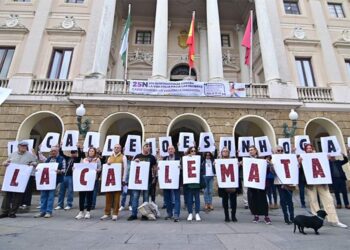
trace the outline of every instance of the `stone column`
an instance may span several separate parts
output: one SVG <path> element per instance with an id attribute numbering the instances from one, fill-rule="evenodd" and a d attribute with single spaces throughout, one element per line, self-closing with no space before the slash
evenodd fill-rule
<path id="1" fill-rule="evenodd" d="M 198 23 L 199 38 L 200 50 L 200 81 L 206 82 L 209 80 L 208 71 L 208 45 L 207 32 L 206 25 L 202 23 Z"/>
<path id="2" fill-rule="evenodd" d="M 256 14 L 258 25 L 259 38 L 261 49 L 262 58 L 265 76 L 265 80 L 267 83 L 272 82 L 280 82 L 281 78 L 278 65 L 278 60 L 277 55 L 275 50 L 274 33 L 271 24 L 268 10 L 266 0 L 255 0 L 255 4 Z"/>
<path id="3" fill-rule="evenodd" d="M 155 27 L 154 35 L 153 52 L 153 61 L 152 76 L 152 80 L 163 80 L 167 79 L 167 69 L 168 39 L 168 0 L 157 0 L 156 8 Z"/>
<path id="4" fill-rule="evenodd" d="M 23 49 L 23 53 L 21 56 L 21 60 L 19 64 L 18 71 L 14 76 L 10 79 L 8 87 L 12 89 L 12 94 L 28 94 L 30 90 L 31 83 L 36 64 L 38 60 L 39 54 L 42 47 L 42 40 L 44 35 L 48 17 L 50 13 L 53 0 L 40 0 L 37 4 L 37 8 L 33 20 L 30 31 L 27 38 Z"/>
<path id="5" fill-rule="evenodd" d="M 223 72 L 222 54 L 221 41 L 221 37 L 220 22 L 219 17 L 218 4 L 217 0 L 206 0 L 207 17 L 208 41 L 208 45 L 209 77 L 209 81 L 221 81 L 224 79 Z"/>
<path id="6" fill-rule="evenodd" d="M 238 44 L 240 59 L 240 68 L 241 78 L 241 82 L 246 83 L 250 82 L 249 81 L 249 66 L 245 64 L 245 49 L 241 44 L 244 34 L 244 26 L 242 25 L 237 24 L 236 27 L 237 34 L 238 40 Z"/>

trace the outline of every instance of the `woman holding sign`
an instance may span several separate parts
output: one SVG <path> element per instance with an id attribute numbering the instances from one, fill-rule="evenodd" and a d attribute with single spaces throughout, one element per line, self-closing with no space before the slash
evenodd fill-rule
<path id="1" fill-rule="evenodd" d="M 204 159 L 202 162 L 202 168 L 205 169 L 205 174 L 204 178 L 206 186 L 204 190 L 205 210 L 209 212 L 209 211 L 214 210 L 212 203 L 213 187 L 214 177 L 215 173 L 214 162 L 214 157 L 212 153 L 208 152 L 207 151 L 204 155 Z"/>
<path id="2" fill-rule="evenodd" d="M 94 191 L 93 190 L 91 191 L 80 191 L 79 194 L 79 207 L 80 211 L 78 214 L 75 218 L 79 220 L 80 219 L 84 218 L 89 220 L 91 216 L 90 213 L 92 206 L 93 195 Z M 83 159 L 82 163 L 96 163 L 97 165 L 97 170 L 95 171 L 100 172 L 101 170 L 101 162 L 97 153 L 97 149 L 93 147 L 90 147 L 88 151 L 87 157 Z M 86 210 L 88 210 L 84 216 L 84 208 L 85 198 L 87 202 Z"/>

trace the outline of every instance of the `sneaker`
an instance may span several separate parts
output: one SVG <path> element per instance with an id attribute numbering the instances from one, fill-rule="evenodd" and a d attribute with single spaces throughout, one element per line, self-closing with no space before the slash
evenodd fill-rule
<path id="1" fill-rule="evenodd" d="M 49 213 L 46 213 L 44 216 L 44 218 L 51 218 L 53 216 Z"/>
<path id="2" fill-rule="evenodd" d="M 36 209 L 40 209 L 42 207 L 40 205 L 36 207 Z"/>
<path id="3" fill-rule="evenodd" d="M 46 216 L 45 215 L 45 213 L 38 213 L 34 215 L 34 218 L 38 218 Z"/>
<path id="4" fill-rule="evenodd" d="M 63 209 L 65 210 L 69 210 L 73 207 L 70 206 L 67 206 Z"/>
<path id="5" fill-rule="evenodd" d="M 120 206 L 119 211 L 123 211 L 124 210 L 124 206 Z"/>
<path id="6" fill-rule="evenodd" d="M 91 215 L 89 211 L 87 211 L 84 217 L 84 219 L 90 219 L 91 217 Z"/>
<path id="7" fill-rule="evenodd" d="M 174 222 L 179 222 L 179 218 L 174 218 Z"/>
<path id="8" fill-rule="evenodd" d="M 130 221 L 137 220 L 137 216 L 136 216 L 133 215 L 129 216 L 127 220 Z"/>
<path id="9" fill-rule="evenodd" d="M 132 206 L 129 206 L 129 211 L 132 211 Z"/>
<path id="10" fill-rule="evenodd" d="M 201 221 L 201 219 L 198 213 L 196 213 L 195 217 L 196 221 Z"/>
<path id="11" fill-rule="evenodd" d="M 119 218 L 118 217 L 117 215 L 113 215 L 112 218 L 113 221 L 115 221 Z"/>
<path id="12" fill-rule="evenodd" d="M 58 206 L 53 209 L 57 210 L 61 210 L 63 208 L 60 206 Z"/>
<path id="13" fill-rule="evenodd" d="M 265 224 L 269 225 L 273 224 L 272 223 L 269 217 L 267 216 L 266 215 L 264 219 L 265 223 Z"/>
<path id="14" fill-rule="evenodd" d="M 83 218 L 84 218 L 84 212 L 80 211 L 76 217 L 74 218 L 78 220 L 79 220 Z"/>
<path id="15" fill-rule="evenodd" d="M 336 222 L 338 223 L 332 223 L 332 226 L 343 228 L 348 228 L 348 226 L 340 222 Z"/>
<path id="16" fill-rule="evenodd" d="M 100 217 L 100 220 L 104 220 L 110 218 L 110 215 L 102 215 L 104 216 Z"/>
<path id="17" fill-rule="evenodd" d="M 232 222 L 238 222 L 238 221 L 236 217 L 232 217 Z"/>
<path id="18" fill-rule="evenodd" d="M 27 208 L 27 205 L 24 204 L 19 207 L 19 208 L 24 210 L 25 209 Z"/>
<path id="19" fill-rule="evenodd" d="M 192 221 L 193 219 L 193 215 L 191 214 L 189 214 L 187 218 L 187 221 Z"/>
<path id="20" fill-rule="evenodd" d="M 254 216 L 253 223 L 258 223 L 259 221 L 259 216 Z"/>

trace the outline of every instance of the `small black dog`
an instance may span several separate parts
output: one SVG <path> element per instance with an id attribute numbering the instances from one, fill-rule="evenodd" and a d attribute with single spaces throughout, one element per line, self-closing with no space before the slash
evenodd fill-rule
<path id="1" fill-rule="evenodd" d="M 324 210 L 321 210 L 317 211 L 317 216 L 309 216 L 299 215 L 294 218 L 294 234 L 296 230 L 296 227 L 298 227 L 300 233 L 301 233 L 305 235 L 307 234 L 304 232 L 304 228 L 313 228 L 315 232 L 315 234 L 319 234 L 318 231 L 323 225 L 323 222 L 327 214 Z"/>

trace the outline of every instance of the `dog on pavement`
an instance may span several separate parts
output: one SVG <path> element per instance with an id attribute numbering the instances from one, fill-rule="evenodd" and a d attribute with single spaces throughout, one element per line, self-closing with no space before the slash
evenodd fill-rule
<path id="1" fill-rule="evenodd" d="M 304 232 L 304 228 L 310 228 L 314 229 L 315 233 L 315 234 L 319 235 L 318 231 L 323 225 L 324 220 L 327 215 L 327 213 L 323 210 L 318 210 L 316 216 L 311 216 L 299 215 L 294 218 L 294 234 L 296 230 L 296 227 L 298 227 L 300 233 L 301 233 L 305 235 L 307 234 Z"/>

